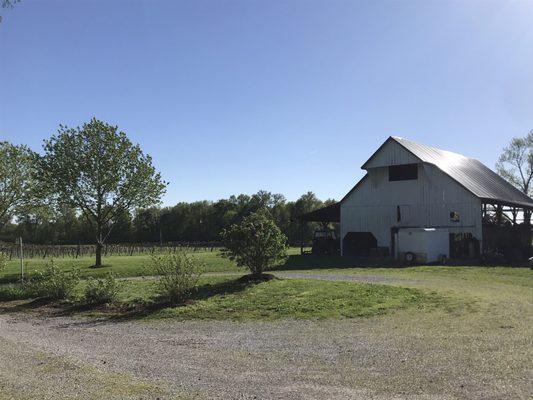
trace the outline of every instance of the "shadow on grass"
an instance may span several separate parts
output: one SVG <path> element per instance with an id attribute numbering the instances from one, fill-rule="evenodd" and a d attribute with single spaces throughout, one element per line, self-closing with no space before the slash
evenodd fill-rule
<path id="1" fill-rule="evenodd" d="M 289 270 L 300 270 L 323 269 L 329 268 L 332 269 L 337 268 L 341 269 L 350 268 L 379 268 L 402 267 L 403 265 L 399 262 L 390 258 L 353 257 L 347 256 L 320 256 L 308 254 L 302 255 L 290 255 L 284 264 L 278 266 L 273 269 L 274 271 Z"/>
<path id="2" fill-rule="evenodd" d="M 109 319 L 120 321 L 140 319 L 147 317 L 163 309 L 171 307 L 185 307 L 198 301 L 205 300 L 218 295 L 229 295 L 241 292 L 252 286 L 261 283 L 260 281 L 244 281 L 236 279 L 230 281 L 226 281 L 218 283 L 201 285 L 184 301 L 180 303 L 172 303 L 160 297 L 154 298 L 147 302 L 125 305 L 114 310 L 110 309 Z"/>
<path id="3" fill-rule="evenodd" d="M 0 277 L 0 284 L 4 284 L 20 282 L 20 274 L 16 273 L 18 274 L 5 274 L 4 276 Z"/>
<path id="4" fill-rule="evenodd" d="M 72 316 L 83 313 L 91 313 L 98 318 L 116 321 L 125 321 L 145 318 L 163 309 L 171 307 L 184 307 L 193 304 L 198 301 L 204 300 L 219 295 L 229 295 L 241 292 L 247 288 L 262 282 L 253 280 L 249 281 L 244 281 L 237 279 L 213 284 L 207 284 L 199 286 L 186 300 L 181 303 L 172 303 L 161 297 L 156 297 L 139 302 L 106 304 L 69 303 L 62 301 L 54 301 L 46 299 L 22 300 L 12 301 L 7 304 L 0 307 L 0 313 L 11 313 L 35 311 L 50 317 L 57 317 Z"/>

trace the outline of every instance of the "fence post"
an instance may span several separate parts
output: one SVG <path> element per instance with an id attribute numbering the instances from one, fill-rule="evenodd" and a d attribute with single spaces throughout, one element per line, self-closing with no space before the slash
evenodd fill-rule
<path id="1" fill-rule="evenodd" d="M 20 263 L 21 281 L 25 280 L 24 279 L 24 263 L 23 248 L 23 244 L 22 237 L 19 237 L 20 253 Z"/>

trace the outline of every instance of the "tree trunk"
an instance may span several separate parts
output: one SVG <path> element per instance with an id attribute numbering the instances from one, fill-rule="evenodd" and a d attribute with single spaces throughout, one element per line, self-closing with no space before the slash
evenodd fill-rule
<path id="1" fill-rule="evenodd" d="M 96 258 L 94 268 L 98 268 L 102 266 L 102 247 L 103 249 L 102 227 L 100 222 L 97 222 L 96 243 Z"/>
<path id="2" fill-rule="evenodd" d="M 97 268 L 102 266 L 102 250 L 103 246 L 101 242 L 99 240 L 96 245 L 96 258 L 94 267 Z"/>

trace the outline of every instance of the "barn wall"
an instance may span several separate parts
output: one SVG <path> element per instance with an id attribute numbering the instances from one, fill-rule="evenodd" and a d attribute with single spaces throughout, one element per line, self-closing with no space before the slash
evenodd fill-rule
<path id="1" fill-rule="evenodd" d="M 439 169 L 429 164 L 419 164 L 418 180 L 388 182 L 388 170 L 386 166 L 368 169 L 368 177 L 341 203 L 341 239 L 348 232 L 372 232 L 378 240 L 378 246 L 391 246 L 391 227 L 409 226 L 414 227 L 446 227 L 452 232 L 471 232 L 477 239 L 482 240 L 481 221 L 481 201 Z M 449 214 L 453 211 L 459 213 L 460 222 L 452 222 Z M 402 216 L 401 221 L 397 223 L 397 206 L 400 206 Z M 412 163 L 408 158 L 401 158 L 398 151 L 398 157 L 394 156 L 396 160 L 407 160 Z"/>
<path id="2" fill-rule="evenodd" d="M 374 154 L 365 164 L 364 168 L 367 169 L 392 165 L 397 165 L 419 163 L 419 159 L 396 142 L 392 140 L 387 140 L 377 153 Z"/>

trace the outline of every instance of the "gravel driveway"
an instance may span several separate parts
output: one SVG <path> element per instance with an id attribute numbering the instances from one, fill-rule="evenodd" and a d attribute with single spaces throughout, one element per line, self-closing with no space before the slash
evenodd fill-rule
<path id="1" fill-rule="evenodd" d="M 529 341 L 524 335 L 528 326 L 505 326 L 499 331 L 486 333 L 494 321 L 473 322 L 470 315 L 452 315 L 439 311 L 422 313 L 412 310 L 376 317 L 345 320 L 261 322 L 195 321 L 121 322 L 99 321 L 69 317 L 40 318 L 30 314 L 0 315 L 0 398 L 18 399 L 27 398 L 55 399 L 60 398 L 92 399 L 103 398 L 175 398 L 178 394 L 188 398 L 226 399 L 473 399 L 527 399 L 532 392 Z M 100 393 L 102 376 L 119 373 L 126 386 L 138 385 L 138 391 Z M 53 364 L 52 377 L 34 372 L 44 362 Z"/>

